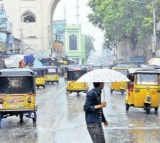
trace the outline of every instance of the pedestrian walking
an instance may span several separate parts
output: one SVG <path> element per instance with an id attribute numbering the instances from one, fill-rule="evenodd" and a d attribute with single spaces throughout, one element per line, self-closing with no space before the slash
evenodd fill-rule
<path id="1" fill-rule="evenodd" d="M 100 82 L 93 82 L 94 88 L 89 91 L 86 96 L 86 100 L 84 105 L 85 117 L 86 122 L 88 131 L 90 135 L 93 142 L 94 143 L 105 143 L 105 138 L 103 129 L 102 124 L 103 122 L 106 127 L 108 124 L 108 123 L 104 116 L 102 108 L 106 107 L 106 102 L 101 102 L 101 94 L 102 90 L 104 87 L 104 83 Z"/>
<path id="2" fill-rule="evenodd" d="M 65 71 L 64 76 L 65 82 L 67 79 L 67 71 L 66 73 Z"/>

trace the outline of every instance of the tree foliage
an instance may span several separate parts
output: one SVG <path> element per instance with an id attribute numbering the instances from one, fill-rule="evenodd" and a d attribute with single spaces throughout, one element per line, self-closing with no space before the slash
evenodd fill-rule
<path id="1" fill-rule="evenodd" d="M 105 35 L 105 40 L 104 45 L 110 47 L 111 44 L 115 45 L 116 42 L 119 41 L 126 39 L 129 39 L 133 48 L 136 48 L 138 42 L 148 36 L 151 36 L 153 32 L 153 0 L 139 0 L 139 2 L 136 2 L 136 0 L 89 0 L 88 5 L 91 9 L 92 11 L 93 12 L 88 15 L 89 21 L 93 23 L 96 27 L 98 27 L 104 31 Z M 156 6 L 155 4 L 156 12 L 156 21 L 159 21 L 160 11 L 158 10 L 160 7 L 160 3 L 159 5 L 160 0 L 155 0 Z"/>
<path id="2" fill-rule="evenodd" d="M 87 59 L 88 58 L 90 51 L 94 49 L 94 46 L 93 41 L 94 41 L 93 37 L 89 36 L 90 35 L 85 35 L 85 40 L 86 54 Z"/>

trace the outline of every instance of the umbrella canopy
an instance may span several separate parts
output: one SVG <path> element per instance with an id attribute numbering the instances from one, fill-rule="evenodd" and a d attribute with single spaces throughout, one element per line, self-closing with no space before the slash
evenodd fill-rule
<path id="1" fill-rule="evenodd" d="M 44 67 L 43 66 L 43 65 L 37 58 L 36 60 L 35 58 L 33 67 L 38 68 Z"/>
<path id="2" fill-rule="evenodd" d="M 156 65 L 160 66 L 160 58 L 153 58 L 149 60 L 148 63 L 150 65 Z"/>
<path id="3" fill-rule="evenodd" d="M 33 63 L 35 58 L 34 57 L 31 53 L 30 55 L 24 55 L 24 59 L 26 64 Z"/>
<path id="4" fill-rule="evenodd" d="M 12 55 L 8 57 L 3 61 L 5 62 L 5 66 L 8 68 L 14 68 L 12 67 L 17 68 L 18 68 L 20 63 L 24 58 L 24 56 L 22 55 Z"/>
<path id="5" fill-rule="evenodd" d="M 76 81 L 79 82 L 109 82 L 107 83 L 112 82 L 128 82 L 129 80 L 126 76 L 119 72 L 111 69 L 96 69 L 98 70 L 94 70 L 89 72 L 85 74 Z"/>

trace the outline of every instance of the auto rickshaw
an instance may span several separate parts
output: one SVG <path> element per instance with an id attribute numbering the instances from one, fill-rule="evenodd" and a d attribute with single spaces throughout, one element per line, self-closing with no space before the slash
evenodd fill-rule
<path id="1" fill-rule="evenodd" d="M 90 64 L 86 65 L 83 65 L 87 68 L 87 72 L 89 72 L 93 70 L 93 65 L 88 65 Z"/>
<path id="2" fill-rule="evenodd" d="M 36 116 L 37 107 L 35 104 L 36 93 L 35 90 L 35 79 L 33 71 L 29 69 L 23 68 L 15 68 L 17 69 L 11 68 L 13 69 L 1 69 L 0 72 L 0 123 L 3 117 L 4 118 L 15 115 L 15 116 L 19 116 L 20 120 L 20 123 L 23 123 L 23 116 L 25 116 L 33 119 L 33 123 L 36 123 L 37 115 Z"/>
<path id="3" fill-rule="evenodd" d="M 58 67 L 56 66 L 45 66 L 45 79 L 46 83 L 52 82 L 51 83 L 53 84 L 55 81 L 58 85 L 59 84 L 59 80 Z"/>
<path id="4" fill-rule="evenodd" d="M 34 72 L 36 82 L 35 82 L 38 89 L 39 89 L 40 86 L 44 88 L 45 90 L 45 69 L 43 68 L 33 68 L 35 67 L 31 68 Z"/>
<path id="5" fill-rule="evenodd" d="M 104 67 L 101 65 L 93 65 L 92 68 L 92 70 L 101 69 Z"/>
<path id="6" fill-rule="evenodd" d="M 160 71 L 155 69 L 130 69 L 129 72 L 128 77 L 130 80 L 130 82 L 128 82 L 128 87 L 125 100 L 126 110 L 127 111 L 128 111 L 130 106 L 141 108 L 143 108 L 145 109 L 147 114 L 150 114 L 150 109 L 153 108 L 154 108 L 156 113 L 158 109 L 160 101 Z"/>
<path id="7" fill-rule="evenodd" d="M 113 91 L 117 91 L 121 93 L 123 96 L 127 88 L 127 82 L 112 82 L 110 87 L 111 93 L 112 95 Z M 127 76 L 128 70 L 128 68 L 112 68 L 115 70 L 125 75 L 126 76 Z"/>
<path id="8" fill-rule="evenodd" d="M 82 91 L 86 93 L 88 91 L 89 87 L 88 88 L 88 83 L 82 82 L 76 82 L 76 80 L 77 80 L 83 75 L 86 73 L 87 73 L 87 69 L 85 68 L 78 67 L 76 68 L 72 68 L 68 69 L 67 74 L 66 89 L 66 91 L 71 93 L 74 92 L 78 92 L 76 93 L 82 92 Z"/>

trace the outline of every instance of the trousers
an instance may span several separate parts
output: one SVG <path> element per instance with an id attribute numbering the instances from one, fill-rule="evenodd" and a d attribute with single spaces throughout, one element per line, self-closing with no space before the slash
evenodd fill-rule
<path id="1" fill-rule="evenodd" d="M 103 132 L 102 124 L 100 123 L 90 123 L 92 124 L 88 124 L 87 127 L 89 133 L 93 142 L 94 143 L 105 143 L 104 130 Z"/>

